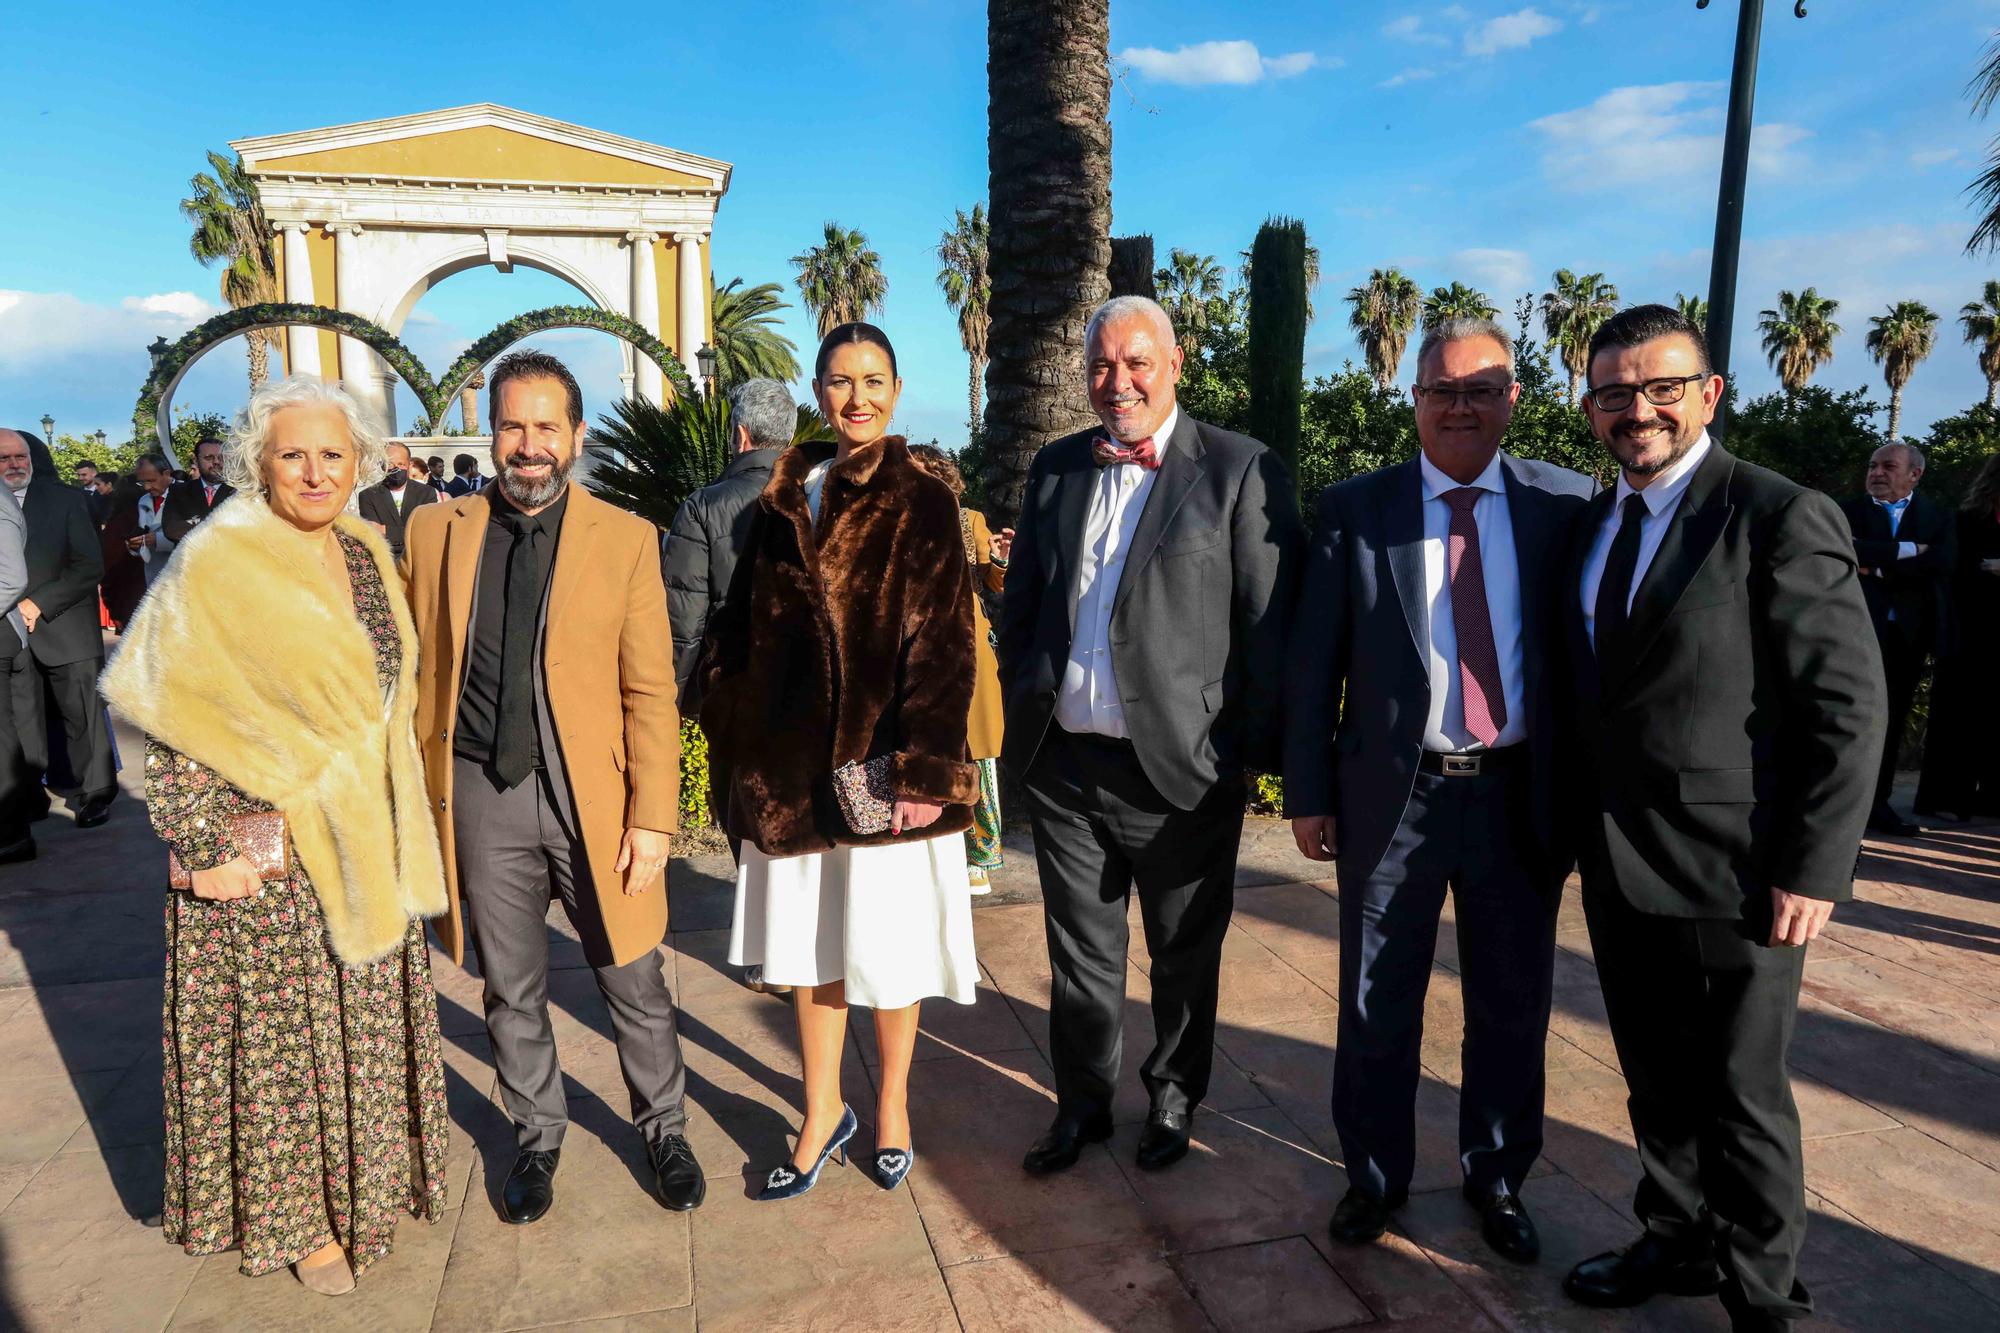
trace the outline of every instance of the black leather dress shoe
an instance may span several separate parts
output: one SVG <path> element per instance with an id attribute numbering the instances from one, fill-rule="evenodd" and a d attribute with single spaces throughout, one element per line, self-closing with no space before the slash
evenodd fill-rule
<path id="1" fill-rule="evenodd" d="M 682 1134 L 667 1134 L 659 1141 L 649 1145 L 649 1158 L 656 1177 L 657 1197 L 668 1210 L 683 1212 L 695 1210 L 704 1201 L 706 1190 L 705 1177 L 687 1139 Z"/>
<path id="2" fill-rule="evenodd" d="M 1534 1263 L 1539 1257 L 1540 1249 L 1538 1233 L 1520 1198 L 1503 1185 L 1491 1191 L 1477 1191 L 1468 1181 L 1461 1193 L 1480 1214 L 1482 1235 L 1491 1248 L 1504 1257 L 1519 1263 Z"/>
<path id="3" fill-rule="evenodd" d="M 106 800 L 84 804 L 75 814 L 75 826 L 80 829 L 95 828 L 108 822 L 110 802 Z"/>
<path id="4" fill-rule="evenodd" d="M 1136 1164 L 1141 1170 L 1160 1171 L 1185 1157 L 1189 1149 L 1191 1129 L 1190 1114 L 1166 1110 L 1154 1110 L 1150 1115 L 1141 1135 L 1136 1154 Z"/>
<path id="5" fill-rule="evenodd" d="M 1329 1235 L 1336 1241 L 1348 1245 L 1363 1245 L 1378 1239 L 1387 1229 L 1393 1212 L 1404 1200 L 1389 1201 L 1367 1193 L 1352 1185 L 1336 1207 L 1328 1226 Z"/>
<path id="6" fill-rule="evenodd" d="M 1111 1138 L 1112 1126 L 1109 1114 L 1081 1117 L 1059 1112 L 1050 1128 L 1029 1150 L 1023 1160 L 1023 1168 L 1032 1175 L 1046 1175 L 1065 1170 L 1075 1165 L 1085 1144 L 1102 1142 Z"/>
<path id="7" fill-rule="evenodd" d="M 559 1149 L 543 1151 L 527 1150 L 520 1153 L 503 1189 L 502 1219 L 516 1225 L 532 1223 L 546 1214 L 553 1203 L 553 1177 L 559 1161 Z"/>
<path id="8" fill-rule="evenodd" d="M 0 849 L 0 864 L 22 863 L 35 860 L 37 856 L 37 847 L 31 835 Z"/>
<path id="9" fill-rule="evenodd" d="M 1600 1308 L 1624 1308 L 1634 1306 L 1661 1292 L 1688 1296 L 1712 1294 L 1721 1287 L 1721 1276 L 1713 1257 L 1712 1247 L 1705 1239 L 1692 1246 L 1676 1248 L 1649 1232 L 1623 1252 L 1609 1252 L 1581 1262 L 1564 1278 L 1564 1292 L 1579 1303 Z"/>
<path id="10" fill-rule="evenodd" d="M 1921 831 L 1917 825 L 1903 819 L 1891 809 L 1877 809 L 1871 815 L 1867 823 L 1868 830 L 1889 836 L 1902 837 L 1913 837 Z"/>

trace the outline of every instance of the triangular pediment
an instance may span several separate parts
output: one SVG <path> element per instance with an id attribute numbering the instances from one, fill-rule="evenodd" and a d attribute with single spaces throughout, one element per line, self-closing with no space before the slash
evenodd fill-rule
<path id="1" fill-rule="evenodd" d="M 698 190 L 719 194 L 727 189 L 732 168 L 729 163 L 492 104 L 470 106 L 232 142 L 253 176 L 306 176 L 347 179 L 502 182 L 530 184 L 597 185 Z"/>

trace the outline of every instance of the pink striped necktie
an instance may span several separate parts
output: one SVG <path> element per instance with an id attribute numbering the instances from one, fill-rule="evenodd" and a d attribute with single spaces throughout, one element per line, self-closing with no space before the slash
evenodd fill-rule
<path id="1" fill-rule="evenodd" d="M 1155 470 L 1161 465 L 1153 437 L 1148 437 L 1124 446 L 1102 435 L 1093 441 L 1093 462 L 1101 467 L 1125 464 L 1134 464 L 1146 470 Z"/>
<path id="2" fill-rule="evenodd" d="M 1474 508 L 1482 492 L 1478 488 L 1460 487 L 1441 495 L 1451 508 L 1447 545 L 1448 580 L 1456 640 L 1465 727 L 1471 738 L 1491 747 L 1508 720 L 1499 662 L 1485 586 L 1481 548 Z"/>

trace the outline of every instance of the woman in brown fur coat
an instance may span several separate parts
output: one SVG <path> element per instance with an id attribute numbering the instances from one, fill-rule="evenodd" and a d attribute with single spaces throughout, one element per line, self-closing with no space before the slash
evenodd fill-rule
<path id="1" fill-rule="evenodd" d="M 967 749 L 967 725 L 975 675 L 973 596 L 953 494 L 913 462 L 902 438 L 885 434 L 901 388 L 892 348 L 882 331 L 856 322 L 829 332 L 816 359 L 814 390 L 838 444 L 795 446 L 780 457 L 760 503 L 738 590 L 712 625 L 706 650 L 702 721 L 728 789 L 714 798 L 729 832 L 743 841 L 729 962 L 761 968 L 765 983 L 793 986 L 807 1102 L 795 1154 L 771 1172 L 761 1199 L 784 1200 L 811 1189 L 825 1160 L 855 1133 L 858 1120 L 842 1099 L 839 1074 L 849 1003 L 873 1007 L 882 1068 L 875 1114 L 875 1176 L 885 1189 L 898 1185 L 913 1161 L 906 1095 L 921 1000 L 932 995 L 971 1004 L 977 980 L 963 839 L 979 783 Z M 890 812 L 888 829 L 858 832 L 834 794 L 834 773 L 849 764 L 867 765 Z"/>

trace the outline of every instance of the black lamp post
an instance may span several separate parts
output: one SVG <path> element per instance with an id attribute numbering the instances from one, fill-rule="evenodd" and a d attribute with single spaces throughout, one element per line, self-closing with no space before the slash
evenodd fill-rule
<path id="1" fill-rule="evenodd" d="M 1739 0 L 1739 12 L 1711 267 L 1707 331 L 1713 369 L 1726 377 L 1729 373 L 1745 192 L 1753 121 L 1753 111 L 1763 13 L 1763 0 Z M 1717 439 L 1724 435 L 1725 419 L 1720 414 L 1709 428 Z M 1795 17 L 1804 18 L 1807 13 L 1805 0 L 1794 0 Z M 1706 9 L 1711 0 L 1696 0 L 1697 9 Z"/>
<path id="2" fill-rule="evenodd" d="M 102 428 L 94 433 L 94 440 L 100 455 L 103 453 L 106 443 L 107 437 L 106 433 Z"/>
<path id="3" fill-rule="evenodd" d="M 54 429 L 55 423 L 52 415 L 45 413 L 40 423 L 43 427 L 44 435 L 44 440 L 52 450 L 55 444 Z"/>
<path id="4" fill-rule="evenodd" d="M 718 376 L 718 353 L 712 345 L 704 343 L 697 352 L 696 357 L 704 396 L 713 396 L 719 387 Z"/>

